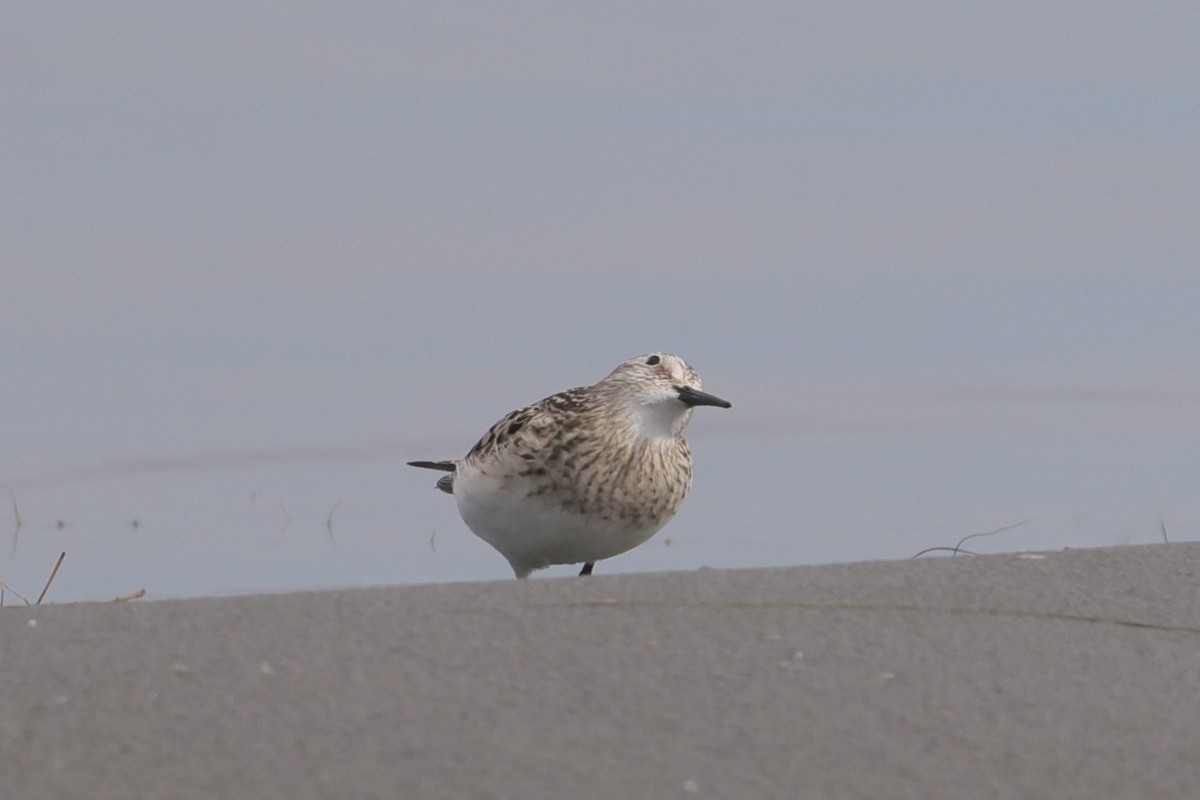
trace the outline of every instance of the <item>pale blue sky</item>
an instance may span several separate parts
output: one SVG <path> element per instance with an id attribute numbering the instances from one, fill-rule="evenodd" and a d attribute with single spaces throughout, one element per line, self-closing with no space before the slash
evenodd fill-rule
<path id="1" fill-rule="evenodd" d="M 609 571 L 768 564 L 901 556 L 975 532 L 1034 517 L 998 549 L 1146 541 L 1164 519 L 1181 539 L 1200 531 L 1195 477 L 1200 456 L 1200 299 L 1200 8 L 1191 3 L 641 4 L 291 4 L 13 3 L 0 7 L 0 170 L 0 391 L 8 419 L 0 450 L 0 489 L 16 495 L 24 524 L 16 554 L 0 546 L 0 579 L 29 586 L 65 548 L 61 597 L 103 596 L 149 581 L 157 594 L 505 576 L 504 562 L 465 530 L 446 499 L 403 460 L 460 455 L 503 412 L 560 389 L 596 380 L 629 355 L 665 348 L 689 358 L 733 410 L 702 409 L 689 432 L 698 461 L 695 495 L 661 541 L 611 563 Z M 324 525 L 335 507 L 334 544 Z"/>

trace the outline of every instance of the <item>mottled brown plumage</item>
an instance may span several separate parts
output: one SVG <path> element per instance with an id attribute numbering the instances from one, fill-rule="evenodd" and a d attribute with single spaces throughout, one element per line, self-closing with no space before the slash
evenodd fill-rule
<path id="1" fill-rule="evenodd" d="M 682 433 L 696 404 L 729 407 L 730 403 L 700 391 L 700 377 L 681 357 L 657 352 L 628 360 L 595 385 L 567 390 L 510 413 L 493 425 L 461 461 L 409 462 L 416 466 L 452 472 L 438 481 L 437 487 L 454 495 L 467 526 L 506 556 L 519 578 L 550 564 L 585 562 L 585 574 L 594 561 L 624 552 L 647 540 L 675 515 L 691 487 L 692 457 Z"/>

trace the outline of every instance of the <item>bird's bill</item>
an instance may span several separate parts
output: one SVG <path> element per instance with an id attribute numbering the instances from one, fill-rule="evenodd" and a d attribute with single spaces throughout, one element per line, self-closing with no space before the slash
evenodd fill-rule
<path id="1" fill-rule="evenodd" d="M 689 387 L 683 386 L 677 388 L 678 398 L 686 405 L 690 407 L 705 405 L 726 408 L 730 408 L 732 404 L 730 402 L 708 393 Z"/>

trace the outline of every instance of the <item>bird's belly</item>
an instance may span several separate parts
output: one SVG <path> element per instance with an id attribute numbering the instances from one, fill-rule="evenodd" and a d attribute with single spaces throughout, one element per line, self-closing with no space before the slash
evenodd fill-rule
<path id="1" fill-rule="evenodd" d="M 647 541 L 674 516 L 674 507 L 659 513 L 621 514 L 617 506 L 607 512 L 592 508 L 581 512 L 557 492 L 535 493 L 529 480 L 498 480 L 476 472 L 456 475 L 454 493 L 461 517 L 471 530 L 507 558 L 518 574 L 551 565 L 596 561 L 623 553 Z"/>

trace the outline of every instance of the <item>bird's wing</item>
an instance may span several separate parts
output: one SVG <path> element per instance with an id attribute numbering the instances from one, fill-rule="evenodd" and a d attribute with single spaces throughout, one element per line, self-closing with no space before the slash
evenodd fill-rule
<path id="1" fill-rule="evenodd" d="M 559 440 L 586 401 L 584 389 L 572 389 L 546 398 L 529 406 L 512 411 L 496 422 L 468 453 L 464 461 L 489 462 L 507 462 L 516 467 L 533 458 L 535 453 Z"/>

